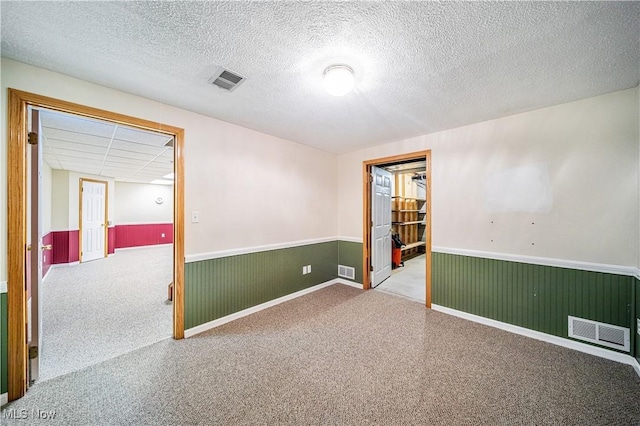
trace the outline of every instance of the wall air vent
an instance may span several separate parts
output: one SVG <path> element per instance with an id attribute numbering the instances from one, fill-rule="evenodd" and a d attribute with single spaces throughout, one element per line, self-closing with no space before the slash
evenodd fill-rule
<path id="1" fill-rule="evenodd" d="M 568 316 L 568 333 L 569 337 L 586 341 L 627 352 L 630 352 L 630 332 L 629 328 L 625 328 L 570 316 Z"/>
<path id="2" fill-rule="evenodd" d="M 224 90 L 228 91 L 232 91 L 246 79 L 246 78 L 236 73 L 231 71 L 224 68 L 220 68 L 208 81 L 209 83 L 214 85 Z"/>
<path id="3" fill-rule="evenodd" d="M 338 265 L 338 276 L 341 277 L 353 280 L 355 280 L 355 268 L 342 265 Z"/>

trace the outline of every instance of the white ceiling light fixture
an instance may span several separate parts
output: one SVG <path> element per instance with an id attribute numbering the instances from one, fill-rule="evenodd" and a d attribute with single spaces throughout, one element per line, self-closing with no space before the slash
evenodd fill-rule
<path id="1" fill-rule="evenodd" d="M 163 176 L 163 179 L 174 180 L 174 172 L 172 172 L 168 174 Z"/>
<path id="2" fill-rule="evenodd" d="M 343 96 L 350 92 L 354 88 L 355 82 L 353 69 L 346 65 L 332 65 L 325 69 L 323 76 L 323 87 L 328 93 L 334 96 Z"/>

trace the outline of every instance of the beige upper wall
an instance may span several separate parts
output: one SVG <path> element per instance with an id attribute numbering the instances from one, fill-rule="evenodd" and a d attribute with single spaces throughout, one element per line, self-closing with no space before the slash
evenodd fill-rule
<path id="1" fill-rule="evenodd" d="M 432 149 L 433 246 L 631 266 L 638 266 L 639 203 L 638 197 L 638 88 L 627 90 L 414 138 L 342 155 L 338 157 L 339 195 L 338 223 L 339 235 L 362 238 L 362 161 L 427 149 Z M 509 206 L 522 209 L 514 212 L 499 211 Z M 530 194 L 542 195 L 538 200 L 532 200 Z M 550 193 L 544 193 L 545 182 Z"/>
<path id="2" fill-rule="evenodd" d="M 7 123 L 7 88 L 13 88 L 171 125 L 185 129 L 185 253 L 191 254 L 335 236 L 337 231 L 337 177 L 336 156 L 289 141 L 267 135 L 188 111 L 3 58 L 1 64 L 2 102 L 1 118 Z M 0 280 L 6 279 L 6 239 L 0 239 Z M 6 236 L 6 195 L 0 198 L 0 233 Z M 6 171 L 6 132 L 1 132 L 0 167 Z M 192 211 L 200 211 L 200 224 L 192 224 L 189 219 Z M 6 194 L 6 172 L 0 174 L 1 194 Z"/>
<path id="3" fill-rule="evenodd" d="M 55 231 L 69 230 L 69 172 L 67 171 L 54 169 L 52 171 L 52 195 L 51 218 L 52 230 Z"/>
<path id="4" fill-rule="evenodd" d="M 115 182 L 115 207 L 113 219 L 114 225 L 129 224 L 168 223 L 173 222 L 173 185 L 159 185 L 119 182 Z M 162 198 L 162 203 L 157 203 L 158 198 Z"/>
<path id="5" fill-rule="evenodd" d="M 51 213 L 52 209 L 52 187 L 53 183 L 52 174 L 53 171 L 47 163 L 43 161 L 41 173 L 42 173 L 42 205 L 41 209 L 42 213 L 42 230 L 41 228 L 42 235 L 45 235 L 52 230 L 52 217 Z"/>

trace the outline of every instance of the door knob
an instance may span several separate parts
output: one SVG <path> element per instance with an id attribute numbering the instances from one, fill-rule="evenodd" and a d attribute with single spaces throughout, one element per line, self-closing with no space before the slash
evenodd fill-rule
<path id="1" fill-rule="evenodd" d="M 46 245 L 43 245 L 41 248 L 41 250 L 52 250 L 52 245 L 50 244 Z"/>

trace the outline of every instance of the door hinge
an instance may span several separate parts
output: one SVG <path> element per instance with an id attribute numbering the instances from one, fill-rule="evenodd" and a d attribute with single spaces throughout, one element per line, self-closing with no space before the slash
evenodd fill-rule
<path id="1" fill-rule="evenodd" d="M 370 174 L 369 178 L 369 182 L 372 183 L 373 181 L 373 174 Z"/>
<path id="2" fill-rule="evenodd" d="M 34 359 L 38 357 L 38 347 L 36 346 L 32 346 L 30 347 L 29 348 L 29 359 Z"/>
<path id="3" fill-rule="evenodd" d="M 31 145 L 37 145 L 38 141 L 38 134 L 34 132 L 29 132 L 28 135 L 28 143 Z"/>

